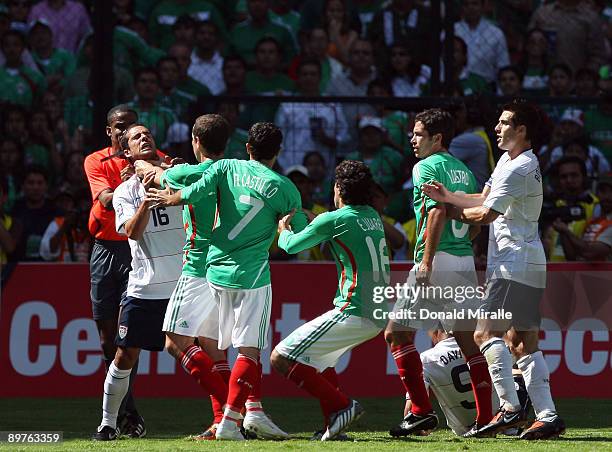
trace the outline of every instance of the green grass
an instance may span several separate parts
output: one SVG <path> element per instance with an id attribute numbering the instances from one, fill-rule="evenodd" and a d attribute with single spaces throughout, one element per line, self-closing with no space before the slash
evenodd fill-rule
<path id="1" fill-rule="evenodd" d="M 574 450 L 574 452 L 612 450 L 612 400 L 597 401 L 581 399 L 559 400 L 557 405 L 569 429 L 562 439 L 551 441 L 525 442 L 513 438 L 500 436 L 496 439 L 464 440 L 455 436 L 447 429 L 441 429 L 426 437 L 413 437 L 403 440 L 395 440 L 388 437 L 387 430 L 401 419 L 402 399 L 359 399 L 367 412 L 350 430 L 349 435 L 355 440 L 348 442 L 318 443 L 307 441 L 312 433 L 320 427 L 321 420 L 317 401 L 305 398 L 293 398 L 289 399 L 271 398 L 264 401 L 265 408 L 279 426 L 290 432 L 294 439 L 282 442 L 250 441 L 243 443 L 211 442 L 195 442 L 187 439 L 189 435 L 199 432 L 211 419 L 208 399 L 141 399 L 136 403 L 147 422 L 148 437 L 139 440 L 123 439 L 110 443 L 96 443 L 88 439 L 100 420 L 101 400 L 89 399 L 0 399 L 0 430 L 30 431 L 35 430 L 64 431 L 64 442 L 60 445 L 28 445 L 20 446 L 0 444 L 0 449 L 13 451 L 54 450 L 68 451 L 79 450 L 179 451 L 186 450 L 244 450 L 248 451 L 325 449 L 333 451 L 371 450 L 378 451 L 404 450 L 411 448 L 428 451 L 468 451 Z"/>

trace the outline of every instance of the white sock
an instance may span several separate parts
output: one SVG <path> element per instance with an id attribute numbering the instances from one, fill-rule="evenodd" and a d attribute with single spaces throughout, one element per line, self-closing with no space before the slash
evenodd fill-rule
<path id="1" fill-rule="evenodd" d="M 132 369 L 122 370 L 116 367 L 113 361 L 109 368 L 104 384 L 103 414 L 101 426 L 108 426 L 115 428 L 120 405 L 128 390 L 129 386 L 129 377 Z"/>
<path id="2" fill-rule="evenodd" d="M 504 409 L 510 411 L 516 411 L 521 408 L 514 382 L 512 372 L 512 357 L 504 341 L 500 338 L 492 338 L 482 344 L 480 350 L 486 359 L 493 384 L 497 394 Z"/>
<path id="3" fill-rule="evenodd" d="M 534 408 L 537 420 L 546 420 L 556 416 L 556 409 L 551 395 L 549 382 L 550 376 L 548 367 L 541 351 L 538 351 L 532 354 L 524 356 L 517 361 L 517 364 L 522 373 L 529 396 Z"/>

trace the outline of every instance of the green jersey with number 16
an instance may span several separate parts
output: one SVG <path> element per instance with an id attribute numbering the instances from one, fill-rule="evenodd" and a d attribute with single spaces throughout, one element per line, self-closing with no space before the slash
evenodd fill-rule
<path id="1" fill-rule="evenodd" d="M 418 162 L 413 168 L 414 198 L 414 208 L 417 227 L 416 233 L 417 237 L 415 245 L 415 262 L 420 262 L 424 253 L 426 238 L 426 232 L 429 210 L 439 203 L 424 195 L 421 189 L 421 184 L 433 181 L 441 182 L 449 191 L 468 194 L 475 193 L 477 186 L 475 178 L 470 170 L 459 160 L 446 152 L 437 152 Z M 436 251 L 443 251 L 456 256 L 474 255 L 468 231 L 470 226 L 455 220 L 451 220 L 446 222 Z"/>
<path id="2" fill-rule="evenodd" d="M 382 220 L 378 214 L 372 207 L 364 205 L 349 205 L 335 211 L 320 214 L 302 231 L 298 233 L 285 230 L 280 234 L 278 244 L 286 253 L 294 254 L 328 240 L 335 259 L 339 278 L 338 287 L 333 303 L 335 307 L 349 314 L 371 318 L 373 314 L 373 308 L 382 308 L 372 305 L 373 300 L 372 291 L 376 286 L 384 286 L 390 282 L 389 263 L 389 252 L 387 248 Z"/>
<path id="3" fill-rule="evenodd" d="M 182 274 L 197 277 L 206 277 L 206 259 L 214 225 L 217 221 L 216 210 L 216 190 L 210 190 L 209 196 L 196 204 L 191 204 L 183 206 L 183 223 L 186 234 L 186 242 L 183 248 L 183 263 Z M 170 187 L 175 190 L 180 190 L 198 181 L 206 170 L 211 167 L 214 161 L 210 159 L 196 165 L 181 164 L 164 171 L 160 180 L 162 188 Z"/>
<path id="4" fill-rule="evenodd" d="M 190 204 L 196 204 L 216 190 L 220 225 L 213 230 L 207 261 L 207 278 L 211 283 L 224 287 L 242 289 L 254 289 L 270 284 L 270 275 L 268 259 L 268 251 L 274 239 L 279 217 L 287 214 L 293 209 L 297 210 L 292 222 L 293 230 L 300 231 L 307 225 L 307 218 L 302 210 L 300 194 L 294 184 L 288 179 L 255 160 L 248 161 L 232 159 L 216 161 L 202 176 L 198 181 L 182 190 L 182 199 Z"/>

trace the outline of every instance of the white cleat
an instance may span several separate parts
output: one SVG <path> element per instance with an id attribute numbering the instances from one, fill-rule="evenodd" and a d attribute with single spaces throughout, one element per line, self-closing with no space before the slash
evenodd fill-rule
<path id="1" fill-rule="evenodd" d="M 330 423 L 327 429 L 323 434 L 320 441 L 328 441 L 333 439 L 346 430 L 350 425 L 361 417 L 366 412 L 357 401 L 351 399 L 349 406 L 344 409 L 331 414 L 330 419 Z"/>
<path id="2" fill-rule="evenodd" d="M 239 427 L 236 422 L 223 419 L 218 425 L 216 432 L 216 440 L 244 441 L 245 439 Z"/>
<path id="3" fill-rule="evenodd" d="M 270 439 L 279 440 L 288 439 L 289 435 L 278 427 L 263 411 L 247 411 L 244 419 L 243 426 L 247 432 L 254 433 L 259 437 L 266 439 Z"/>

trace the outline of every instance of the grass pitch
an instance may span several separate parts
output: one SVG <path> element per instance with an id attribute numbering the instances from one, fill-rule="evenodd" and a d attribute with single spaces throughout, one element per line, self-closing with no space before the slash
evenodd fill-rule
<path id="1" fill-rule="evenodd" d="M 293 440 L 277 442 L 256 440 L 242 443 L 228 442 L 196 442 L 188 439 L 189 435 L 200 432 L 211 420 L 209 399 L 137 399 L 139 410 L 146 420 L 148 435 L 143 440 L 122 439 L 108 443 L 96 443 L 89 439 L 99 422 L 101 414 L 101 399 L 0 399 L 0 430 L 26 431 L 39 430 L 64 431 L 64 442 L 56 445 L 30 445 L 0 444 L 0 450 L 15 451 L 54 450 L 63 451 L 104 450 L 153 451 L 235 450 L 254 451 L 283 450 L 312 450 L 349 451 L 360 450 L 385 451 L 415 449 L 430 451 L 511 451 L 572 450 L 576 452 L 612 450 L 612 400 L 595 400 L 577 399 L 557 401 L 557 406 L 568 427 L 567 433 L 560 440 L 529 442 L 499 435 L 497 439 L 482 439 L 464 440 L 453 435 L 450 430 L 443 428 L 426 437 L 411 437 L 401 440 L 392 439 L 386 431 L 401 419 L 403 402 L 400 398 L 359 399 L 367 413 L 347 432 L 354 441 L 322 443 L 308 441 L 313 432 L 321 427 L 321 417 L 317 401 L 306 398 L 272 398 L 264 400 L 264 407 L 280 427 L 291 433 Z"/>

